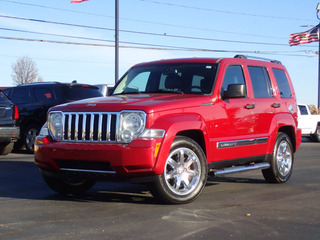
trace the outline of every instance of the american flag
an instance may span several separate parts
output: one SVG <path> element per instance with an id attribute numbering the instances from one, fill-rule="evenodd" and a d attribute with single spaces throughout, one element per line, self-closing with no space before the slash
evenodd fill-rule
<path id="1" fill-rule="evenodd" d="M 89 1 L 87 0 L 71 0 L 71 3 L 80 3 L 84 1 Z"/>
<path id="2" fill-rule="evenodd" d="M 320 24 L 305 32 L 298 33 L 294 33 L 290 35 L 290 37 L 289 42 L 290 46 L 295 46 L 300 44 L 304 44 L 314 42 L 318 42 L 319 40 L 319 30 Z"/>

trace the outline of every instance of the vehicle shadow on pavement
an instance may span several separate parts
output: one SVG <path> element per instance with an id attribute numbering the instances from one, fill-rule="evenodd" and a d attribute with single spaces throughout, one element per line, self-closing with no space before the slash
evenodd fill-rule
<path id="1" fill-rule="evenodd" d="M 105 202 L 123 202 L 130 203 L 153 204 L 160 204 L 152 196 L 149 192 L 147 186 L 138 184 L 134 184 L 123 182 L 98 182 L 86 193 L 80 196 L 68 196 L 57 193 L 50 189 L 46 184 L 34 163 L 30 161 L 8 161 L 0 158 L 0 203 L 2 198 L 26 199 L 35 200 L 72 201 L 87 202 L 91 201 L 98 202 L 98 201 Z"/>
<path id="2" fill-rule="evenodd" d="M 208 179 L 208 183 L 211 184 L 216 184 L 224 182 L 235 183 L 241 183 L 258 184 L 266 184 L 266 182 L 264 179 L 254 178 L 239 177 L 225 176 L 213 177 L 209 176 Z"/>
<path id="3" fill-rule="evenodd" d="M 150 193 L 147 185 L 129 183 L 127 182 L 98 182 L 86 193 L 80 196 L 67 196 L 55 192 L 48 187 L 42 178 L 37 167 L 33 162 L 20 160 L 10 161 L 0 158 L 0 198 L 8 198 L 21 199 L 40 200 L 63 201 L 90 202 L 119 202 L 141 204 L 154 204 L 158 205 L 163 203 L 157 201 Z M 265 184 L 265 180 L 257 178 L 227 177 L 222 176 L 216 177 L 209 176 L 206 186 L 218 185 L 225 182 L 234 183 Z"/>

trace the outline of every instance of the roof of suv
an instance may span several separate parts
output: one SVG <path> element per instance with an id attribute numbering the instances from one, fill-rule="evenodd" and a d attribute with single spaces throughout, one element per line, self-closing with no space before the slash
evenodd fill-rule
<path id="1" fill-rule="evenodd" d="M 64 83 L 53 81 L 49 82 L 36 82 L 24 84 L 22 84 L 14 87 L 21 87 L 36 86 L 53 85 L 63 85 L 68 86 L 66 85 L 75 86 L 83 86 L 97 88 L 97 87 L 93 85 L 77 83 L 78 82 L 74 81 L 70 83 Z"/>
<path id="2" fill-rule="evenodd" d="M 272 59 L 248 56 L 241 55 L 237 55 L 233 58 L 186 58 L 170 59 L 166 59 L 148 62 L 140 63 L 135 65 L 134 67 L 140 66 L 144 66 L 157 64 L 186 63 L 218 63 L 222 60 L 225 60 L 238 59 L 239 62 L 247 61 L 251 61 L 263 63 L 271 63 L 280 64 L 282 65 L 280 61 Z"/>

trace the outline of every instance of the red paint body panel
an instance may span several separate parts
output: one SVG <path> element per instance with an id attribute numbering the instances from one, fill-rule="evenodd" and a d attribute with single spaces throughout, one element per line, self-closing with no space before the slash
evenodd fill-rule
<path id="1" fill-rule="evenodd" d="M 54 107 L 49 111 L 78 112 L 120 112 L 124 110 L 138 110 L 146 112 L 146 129 L 161 129 L 166 131 L 162 139 L 147 139 L 137 138 L 128 144 L 112 143 L 71 143 L 48 141 L 45 145 L 37 144 L 35 155 L 35 162 L 42 169 L 53 172 L 61 171 L 55 161 L 59 159 L 65 159 L 75 161 L 89 161 L 108 162 L 117 174 L 126 177 L 161 175 L 173 141 L 176 135 L 184 135 L 198 141 L 206 155 L 208 163 L 267 155 L 272 154 L 278 131 L 281 129 L 289 135 L 296 151 L 301 142 L 301 132 L 297 127 L 296 99 L 290 79 L 283 65 L 269 62 L 243 59 L 219 59 L 193 58 L 191 59 L 177 59 L 138 64 L 132 68 L 161 64 L 192 63 L 215 63 L 219 65 L 215 80 L 214 87 L 211 93 L 202 95 L 192 94 L 163 94 L 159 93 L 149 94 L 145 93 L 114 96 L 84 100 Z M 248 94 L 245 98 L 222 99 L 221 87 L 226 69 L 231 65 L 238 65 L 242 67 Z M 267 69 L 273 90 L 273 96 L 269 98 L 254 98 L 251 80 L 247 66 L 261 66 Z M 271 68 L 277 68 L 285 71 L 289 80 L 292 95 L 291 99 L 282 99 Z M 155 156 L 156 145 L 160 143 L 159 154 Z M 251 140 L 262 141 L 252 145 Z M 243 143 L 243 145 L 233 146 L 233 144 Z M 251 109 L 245 106 L 255 106 Z"/>

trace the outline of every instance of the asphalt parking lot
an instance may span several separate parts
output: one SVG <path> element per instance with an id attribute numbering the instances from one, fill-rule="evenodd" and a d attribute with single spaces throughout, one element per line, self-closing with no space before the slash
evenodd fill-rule
<path id="1" fill-rule="evenodd" d="M 301 239 L 316 240 L 320 239 L 320 144 L 308 142 L 303 142 L 295 156 L 294 170 L 291 179 L 285 184 L 266 184 L 260 171 L 256 171 L 215 178 L 210 177 L 207 185 L 199 199 L 189 204 L 183 205 L 164 205 L 155 201 L 149 193 L 145 186 L 126 183 L 110 183 L 104 182 L 96 184 L 86 195 L 80 198 L 67 197 L 55 193 L 46 186 L 33 162 L 33 155 L 13 153 L 6 156 L 0 156 L 0 239 L 132 239 L 235 239 L 239 240 L 258 239 Z"/>

